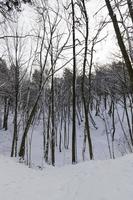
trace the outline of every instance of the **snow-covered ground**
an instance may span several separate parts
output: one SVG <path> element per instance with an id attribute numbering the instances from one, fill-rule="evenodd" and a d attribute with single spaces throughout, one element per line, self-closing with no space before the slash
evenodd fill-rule
<path id="1" fill-rule="evenodd" d="M 99 116 L 95 116 L 93 112 L 93 117 L 95 121 L 97 129 L 90 123 L 92 141 L 95 161 L 96 160 L 100 160 L 109 159 L 110 157 L 108 145 L 106 132 L 105 129 L 105 123 Z M 31 148 L 31 162 L 32 166 L 38 166 L 42 167 L 45 166 L 44 158 L 43 141 L 43 130 L 42 121 L 41 119 L 39 124 L 38 122 L 32 129 L 32 126 L 28 134 L 28 140 L 26 144 L 26 148 L 28 145 L 28 151 L 29 153 Z M 0 154 L 10 156 L 12 140 L 13 128 L 13 115 L 10 114 L 9 119 L 9 126 L 8 131 L 4 131 L 2 128 L 0 131 Z M 115 122 L 116 128 L 114 144 L 114 150 L 115 158 L 122 156 L 129 152 L 127 148 L 127 144 L 125 143 L 124 142 L 123 136 L 123 132 L 119 122 L 117 114 L 115 116 Z M 71 164 L 71 137 L 71 131 L 72 129 L 70 125 L 70 133 L 69 138 L 70 136 L 69 148 L 65 149 L 63 145 L 64 144 L 63 137 L 63 131 L 62 134 L 62 152 L 59 152 L 59 147 L 56 147 L 55 159 L 56 161 L 55 165 L 58 166 L 63 166 L 69 164 Z M 84 130 L 84 122 L 80 122 L 82 123 L 79 126 L 77 123 L 77 161 L 79 162 L 83 162 L 83 156 L 82 152 L 83 152 Z M 111 138 L 112 130 L 112 124 L 111 119 L 107 113 L 107 111 L 103 111 L 104 116 L 105 114 L 106 121 L 108 128 L 108 133 L 110 145 L 110 148 L 112 148 Z M 121 117 L 122 122 L 124 128 L 126 133 L 128 134 L 127 122 L 126 121 L 125 114 L 123 119 L 123 109 L 119 106 L 119 113 Z M 86 151 L 84 156 L 84 160 L 89 160 L 89 154 L 88 141 L 86 144 Z M 18 150 L 19 152 L 20 143 L 21 139 L 22 131 L 19 132 Z M 26 154 L 26 161 L 27 159 L 27 152 Z M 30 156 L 28 152 L 28 159 L 29 157 Z M 59 130 L 58 129 L 58 133 L 59 135 Z M 31 140 L 31 144 L 30 146 L 30 142 Z"/>
<path id="2" fill-rule="evenodd" d="M 29 169 L 27 166 L 20 164 L 15 161 L 1 155 L 0 156 L 0 199 L 3 200 L 44 200 L 42 199 L 49 200 L 89 200 L 133 200 L 133 155 L 129 155 L 115 160 L 97 161 L 93 161 L 81 163 L 76 165 L 71 165 L 59 168 L 46 167 L 42 170 Z"/>
<path id="3" fill-rule="evenodd" d="M 116 127 L 114 149 L 115 156 L 117 159 L 113 160 L 109 160 L 110 157 L 104 120 L 101 117 L 93 115 L 97 129 L 90 123 L 91 132 L 95 161 L 89 161 L 88 144 L 86 142 L 86 149 L 85 158 L 86 162 L 83 162 L 83 155 L 82 155 L 84 135 L 84 125 L 83 121 L 79 126 L 77 123 L 77 157 L 78 165 L 71 165 L 71 126 L 70 129 L 70 141 L 69 148 L 65 149 L 63 145 L 62 146 L 62 152 L 59 152 L 59 148 L 57 146 L 55 155 L 56 159 L 56 167 L 49 166 L 44 162 L 43 147 L 43 131 L 42 120 L 30 129 L 27 139 L 26 148 L 28 145 L 28 152 L 30 149 L 30 142 L 32 139 L 31 146 L 31 154 L 32 170 L 23 164 L 18 163 L 18 159 L 15 160 L 10 158 L 9 159 L 11 148 L 13 129 L 13 117 L 10 113 L 9 120 L 9 127 L 8 131 L 0 130 L 0 200 L 67 200 L 133 200 L 133 154 L 117 158 L 127 153 L 126 148 L 126 144 L 124 144 L 122 129 L 117 115 L 115 113 L 115 123 Z M 112 126 L 110 117 L 104 110 L 102 115 L 105 115 L 110 146 L 112 149 L 111 142 Z M 119 112 L 122 124 L 126 134 L 128 134 L 128 130 L 125 116 L 122 109 L 119 108 Z M 19 150 L 22 133 L 21 128 L 19 133 L 18 150 Z M 62 132 L 62 139 L 64 138 Z M 62 140 L 62 144 L 65 142 Z"/>

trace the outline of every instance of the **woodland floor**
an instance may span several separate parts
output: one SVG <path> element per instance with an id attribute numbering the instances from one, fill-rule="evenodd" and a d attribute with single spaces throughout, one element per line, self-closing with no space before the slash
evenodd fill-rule
<path id="1" fill-rule="evenodd" d="M 0 199 L 3 200 L 42 200 L 42 199 L 49 200 L 88 200 L 88 199 L 95 200 L 133 200 L 133 155 L 124 156 L 115 160 L 97 161 L 93 161 L 81 163 L 76 165 L 70 165 L 60 168 L 46 167 L 42 170 L 36 169 L 30 169 L 26 166 L 16 162 L 16 161 L 1 155 L 0 158 Z"/>

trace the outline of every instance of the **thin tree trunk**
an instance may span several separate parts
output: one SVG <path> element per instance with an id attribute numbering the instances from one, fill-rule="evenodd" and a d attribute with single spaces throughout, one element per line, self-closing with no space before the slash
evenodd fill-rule
<path id="1" fill-rule="evenodd" d="M 5 130 L 5 132 L 8 128 L 8 120 L 9 112 L 10 102 L 9 98 L 8 100 L 6 96 L 4 99 L 4 105 L 5 103 L 4 108 L 4 116 L 3 123 L 3 127 Z"/>
<path id="2" fill-rule="evenodd" d="M 89 121 L 88 112 L 86 101 L 85 94 L 84 86 L 85 82 L 85 77 L 86 65 L 87 59 L 88 43 L 88 39 L 89 31 L 88 33 L 89 28 L 88 23 L 88 18 L 86 9 L 84 0 L 82 0 L 83 6 L 85 17 L 86 29 L 85 44 L 84 60 L 83 64 L 83 68 L 82 83 L 82 96 L 84 108 L 85 118 L 85 123 L 86 131 L 89 147 L 89 153 L 90 159 L 93 159 L 93 154 L 92 143 L 91 138 Z M 90 92 L 89 95 L 90 96 Z M 90 97 L 88 98 L 90 99 Z M 90 100 L 88 101 L 90 102 Z M 90 85 L 89 86 L 90 88 Z"/>
<path id="3" fill-rule="evenodd" d="M 72 162 L 73 164 L 76 163 L 77 159 L 76 161 L 76 50 L 75 45 L 76 47 L 75 36 L 75 9 L 74 2 L 75 1 L 71 0 L 72 12 L 72 32 L 73 48 L 73 98 L 72 103 L 73 101 L 72 116 Z"/>
<path id="4" fill-rule="evenodd" d="M 44 156 L 46 163 L 48 163 L 48 159 L 49 147 L 49 137 L 50 127 L 50 123 L 51 109 L 49 105 L 48 112 L 48 116 L 47 129 L 47 133 L 46 142 L 45 155 Z"/>
<path id="5" fill-rule="evenodd" d="M 51 91 L 51 104 L 52 102 L 51 109 L 51 119 L 52 125 L 51 140 L 51 156 L 52 164 L 54 167 L 55 163 L 55 125 L 54 114 L 55 116 L 54 109 L 54 71 L 53 67 L 54 69 L 53 63 L 52 54 L 51 57 L 52 71 L 52 76 Z"/>
<path id="6" fill-rule="evenodd" d="M 18 133 L 18 103 L 19 87 L 19 68 L 17 60 L 16 61 L 16 65 L 14 69 L 15 71 L 15 109 L 14 113 L 15 111 L 14 116 L 14 126 L 13 139 L 12 143 L 11 156 L 12 158 L 15 154 L 15 158 L 17 155 L 17 149 Z M 17 49 L 15 50 L 17 51 Z M 16 53 L 17 56 L 17 52 Z"/>
<path id="7" fill-rule="evenodd" d="M 23 159 L 24 159 L 25 153 L 25 142 L 29 129 L 34 116 L 37 108 L 38 103 L 41 93 L 42 92 L 40 92 L 33 107 L 28 119 L 26 125 L 22 138 L 22 139 L 19 152 L 19 157 Z"/>

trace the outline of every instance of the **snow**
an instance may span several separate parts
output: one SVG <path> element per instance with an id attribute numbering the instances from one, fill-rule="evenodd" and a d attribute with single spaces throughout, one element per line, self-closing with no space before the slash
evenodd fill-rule
<path id="1" fill-rule="evenodd" d="M 91 161 L 82 163 L 75 165 L 71 165 L 59 168 L 48 167 L 46 166 L 43 170 L 31 169 L 26 166 L 8 158 L 0 155 L 0 199 L 3 200 L 42 200 L 42 199 L 49 200 L 66 200 L 64 199 L 73 200 L 129 200 L 133 200 L 133 155 L 129 155 L 115 160 L 95 161 Z"/>
<path id="2" fill-rule="evenodd" d="M 31 128 L 28 134 L 28 139 L 26 147 L 28 146 L 28 158 L 29 160 L 31 156 L 31 162 L 30 165 L 33 166 L 38 166 L 43 167 L 45 164 L 44 158 L 43 141 L 43 123 L 42 119 L 39 120 L 41 121 Z M 101 160 L 108 159 L 110 158 L 105 127 L 104 121 L 98 116 L 95 116 L 95 111 L 91 114 L 93 114 L 93 118 L 95 121 L 97 128 L 97 129 L 94 128 L 92 124 L 90 124 L 91 134 L 93 147 L 94 155 L 95 160 Z M 10 112 L 9 119 L 9 126 L 7 132 L 2 129 L 0 131 L 0 154 L 8 156 L 10 156 L 13 135 L 13 116 Z M 124 138 L 122 129 L 120 125 L 116 111 L 115 112 L 115 123 L 116 129 L 114 146 L 115 154 L 115 158 L 122 156 L 129 152 L 128 148 L 126 143 L 124 143 Z M 59 152 L 59 147 L 56 147 L 55 157 L 56 161 L 55 165 L 60 167 L 66 165 L 71 164 L 71 137 L 71 132 L 72 128 L 70 123 L 70 136 L 69 148 L 65 149 L 63 145 L 64 144 L 63 137 L 63 130 L 62 133 L 62 152 Z M 84 130 L 84 122 L 80 122 L 82 123 L 79 126 L 77 123 L 77 158 L 78 162 L 83 162 L 83 156 L 82 152 L 83 152 Z M 110 142 L 110 146 L 112 140 L 111 135 L 112 127 L 112 123 L 111 119 L 107 113 L 108 112 L 104 110 L 103 112 L 101 111 L 106 119 L 108 126 L 108 133 Z M 123 117 L 123 110 L 124 109 L 119 106 L 118 107 L 119 113 L 124 129 L 128 136 L 128 129 L 126 120 L 126 116 Z M 86 144 L 86 151 L 84 156 L 84 160 L 89 160 L 89 154 L 88 141 Z M 19 151 L 22 133 L 23 132 L 21 129 L 19 130 L 18 151 Z M 25 160 L 27 161 L 27 154 L 26 152 Z M 59 144 L 59 137 L 58 139 L 58 146 Z M 30 148 L 31 150 L 31 155 L 30 154 Z M 31 139 L 32 141 L 30 145 L 30 143 Z M 50 159 L 50 154 L 49 156 L 49 161 Z M 130 117 L 130 112 L 129 115 Z"/>

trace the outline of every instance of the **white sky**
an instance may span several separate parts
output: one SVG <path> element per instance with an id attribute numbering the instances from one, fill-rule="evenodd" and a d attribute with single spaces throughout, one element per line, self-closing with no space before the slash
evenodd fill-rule
<path id="1" fill-rule="evenodd" d="M 113 58 L 112 53 L 114 54 L 117 50 L 116 46 L 116 42 L 113 29 L 112 24 L 110 24 L 101 32 L 100 37 L 100 38 L 104 37 L 108 32 L 108 37 L 103 41 L 98 44 L 95 49 L 96 51 L 94 58 L 94 61 L 97 63 L 104 63 L 104 64 L 112 61 Z M 90 0 L 88 3 L 88 13 L 89 17 L 90 33 L 90 38 L 93 34 L 95 33 L 93 33 L 97 26 L 100 21 L 104 19 L 108 12 L 107 11 L 105 7 L 102 11 L 100 11 L 94 18 L 94 14 L 104 5 L 104 0 Z M 27 6 L 24 6 L 25 10 L 21 13 L 21 17 L 19 19 L 19 25 L 22 29 L 23 26 L 23 29 L 24 33 L 31 33 L 31 30 L 34 28 L 35 24 L 35 18 L 36 18 L 31 8 L 27 8 Z M 22 30 L 21 28 L 20 31 Z M 91 31 L 92 29 L 92 33 Z"/>
<path id="2" fill-rule="evenodd" d="M 104 63 L 111 62 L 113 58 L 113 55 L 111 54 L 115 54 L 115 53 L 118 49 L 116 44 L 118 43 L 116 42 L 113 28 L 112 23 L 111 23 L 107 25 L 101 33 L 100 36 L 101 36 L 100 38 L 104 37 L 107 33 L 108 34 L 107 38 L 103 41 L 99 43 L 96 47 L 95 61 L 98 63 Z M 94 26 L 100 22 L 100 20 L 102 20 L 107 17 L 109 18 L 108 13 L 106 7 L 101 10 L 100 11 L 94 18 L 94 14 L 104 5 L 105 5 L 105 1 L 103 0 L 90 0 L 90 2 L 88 4 L 88 13 L 90 17 L 90 21 L 92 21 L 92 26 Z M 90 23 L 91 25 L 91 22 Z"/>

